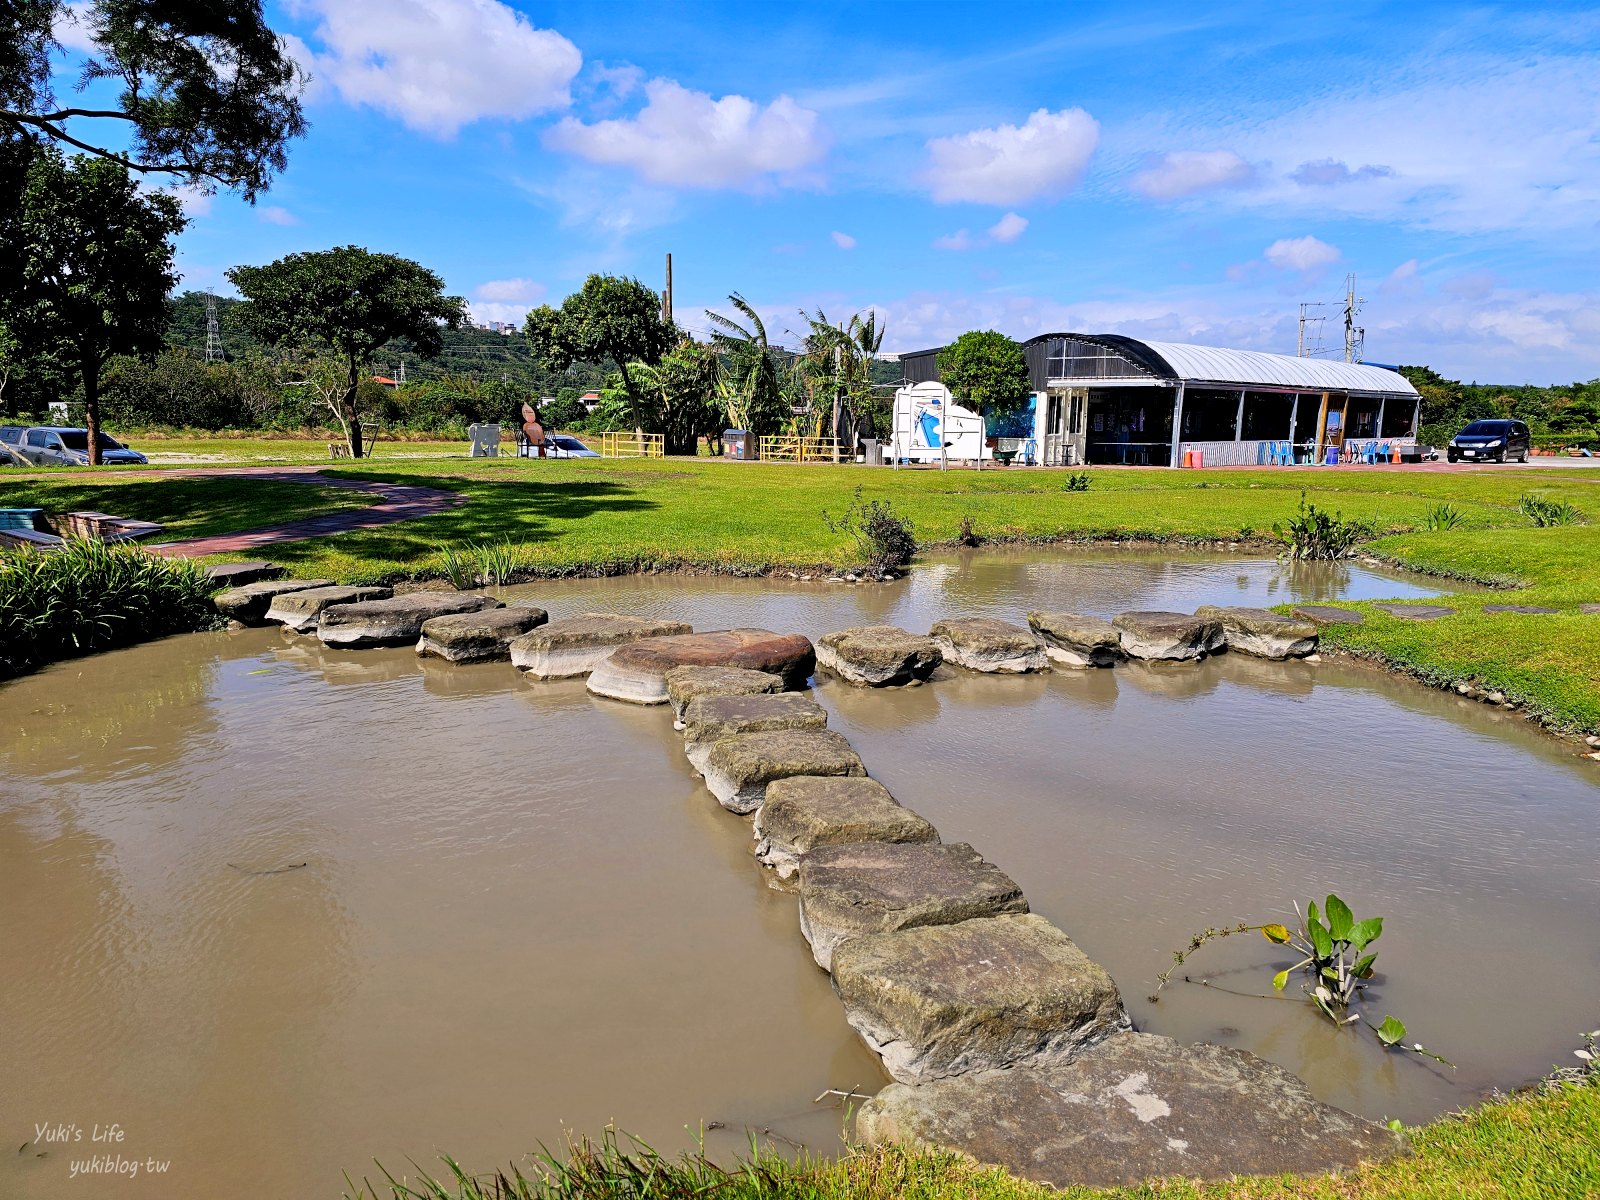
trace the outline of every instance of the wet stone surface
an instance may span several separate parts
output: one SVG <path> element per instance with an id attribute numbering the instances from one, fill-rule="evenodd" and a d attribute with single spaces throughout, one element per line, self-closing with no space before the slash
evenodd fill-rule
<path id="1" fill-rule="evenodd" d="M 1044 644 L 1030 629 L 997 619 L 984 617 L 942 619 L 931 626 L 930 634 L 948 662 L 976 671 L 988 673 L 1017 674 L 1049 670 Z"/>
<path id="2" fill-rule="evenodd" d="M 1306 656 L 1316 651 L 1318 640 L 1317 627 L 1308 620 L 1284 616 L 1268 609 L 1245 607 L 1224 607 L 1205 605 L 1197 609 L 1196 616 L 1220 623 L 1227 649 L 1232 652 L 1276 660 Z"/>
<path id="3" fill-rule="evenodd" d="M 414 644 L 421 636 L 423 624 L 436 617 L 462 613 L 475 613 L 485 609 L 500 607 L 499 600 L 480 594 L 456 592 L 414 592 L 382 599 L 326 606 L 320 613 L 317 630 L 318 639 L 328 647 L 349 649 Z"/>
<path id="4" fill-rule="evenodd" d="M 1016 882 L 967 844 L 864 843 L 820 847 L 801 857 L 799 875 L 801 929 L 819 966 L 829 969 L 835 947 L 849 938 L 913 927 L 947 924 L 1006 913 L 1027 911 L 1027 902 Z"/>
<path id="5" fill-rule="evenodd" d="M 1052 662 L 1071 667 L 1110 667 L 1124 657 L 1119 630 L 1110 622 L 1093 616 L 1063 611 L 1032 611 L 1027 614 L 1030 629 L 1044 642 L 1047 655 Z"/>
<path id="6" fill-rule="evenodd" d="M 1179 1176 L 1213 1180 L 1239 1175 L 1325 1172 L 1402 1153 L 1404 1140 L 1388 1129 L 1317 1101 L 1302 1081 L 1281 1068 L 1242 1051 L 1203 1044 L 1185 1047 L 1165 1037 L 1121 1032 L 1062 1066 L 981 1072 L 913 1086 L 893 1084 L 865 1103 L 857 1121 L 857 1137 L 867 1143 L 939 1147 L 964 1153 L 981 1163 L 1002 1166 L 1021 1177 L 1059 1187 L 1132 1185 L 1153 1177 Z"/>
<path id="7" fill-rule="evenodd" d="M 794 730 L 821 730 L 827 725 L 827 712 L 807 694 L 796 692 L 781 692 L 776 694 L 700 697 L 689 702 L 684 717 L 685 753 L 695 770 L 704 775 L 710 748 L 719 740 L 740 734 Z"/>
<path id="8" fill-rule="evenodd" d="M 745 733 L 723 738 L 712 744 L 701 768 L 708 788 L 724 808 L 736 813 L 749 814 L 762 806 L 769 782 L 791 776 L 866 776 L 865 765 L 844 737 L 832 731 L 818 729 Z"/>
<path id="9" fill-rule="evenodd" d="M 510 606 L 434 617 L 423 623 L 416 649 L 419 655 L 444 659 L 453 662 L 471 662 L 509 659 L 511 640 L 549 621 L 548 612 L 538 606 L 518 604 Z"/>
<path id="10" fill-rule="evenodd" d="M 1065 1063 L 1094 1043 L 1131 1025 L 1110 974 L 1086 955 L 1064 932 L 1040 916 L 1022 913 L 851 938 L 834 948 L 831 966 L 835 990 L 845 1006 L 848 1021 L 879 1056 L 892 1077 L 902 1083 L 914 1083 L 976 1071 Z"/>
<path id="11" fill-rule="evenodd" d="M 900 805 L 882 784 L 869 778 L 794 776 L 769 783 L 765 800 L 755 819 L 756 857 L 782 880 L 792 879 L 798 870 L 800 856 L 825 845 L 871 842 L 934 843 L 940 840 L 936 829 L 918 814 Z"/>
<path id="12" fill-rule="evenodd" d="M 322 611 L 329 606 L 384 599 L 393 596 L 392 588 L 378 586 L 362 587 L 330 586 L 295 591 L 273 597 L 264 617 L 265 621 L 279 623 L 296 632 L 305 632 L 315 629 Z"/>
<path id="13" fill-rule="evenodd" d="M 514 640 L 510 647 L 512 664 L 532 679 L 585 677 L 618 647 L 640 639 L 690 633 L 692 628 L 684 622 L 633 617 L 615 614 L 586 613 L 575 617 L 553 621 Z"/>
<path id="14" fill-rule="evenodd" d="M 942 661 L 943 656 L 937 643 L 930 637 L 916 635 L 895 626 L 882 625 L 857 627 L 828 634 L 819 639 L 816 649 L 818 663 L 852 684 L 863 686 L 899 686 L 914 680 L 926 680 Z"/>
<path id="15" fill-rule="evenodd" d="M 1215 619 L 1174 612 L 1133 611 L 1120 614 L 1112 621 L 1119 631 L 1122 650 L 1131 657 L 1147 660 L 1187 661 L 1201 659 L 1224 644 L 1221 624 Z"/>
<path id="16" fill-rule="evenodd" d="M 267 612 L 276 597 L 292 592 L 337 586 L 332 579 L 270 579 L 255 581 L 220 592 L 212 600 L 219 613 L 227 618 L 251 625 L 265 624 Z"/>

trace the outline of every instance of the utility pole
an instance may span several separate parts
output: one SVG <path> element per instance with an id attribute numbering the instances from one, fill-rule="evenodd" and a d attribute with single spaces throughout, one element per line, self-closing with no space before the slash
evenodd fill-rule
<path id="1" fill-rule="evenodd" d="M 1302 302 L 1299 307 L 1299 328 L 1297 357 L 1310 357 L 1322 352 L 1322 324 L 1326 319 L 1325 315 L 1310 316 L 1310 309 L 1326 307 L 1323 302 Z M 1308 343 L 1307 332 L 1308 324 L 1315 326 L 1313 340 Z"/>
<path id="2" fill-rule="evenodd" d="M 225 362 L 226 356 L 220 337 L 220 329 L 216 296 L 209 290 L 206 294 L 206 333 L 205 362 Z"/>
<path id="3" fill-rule="evenodd" d="M 833 461 L 837 464 L 840 460 L 838 444 L 840 429 L 840 416 L 843 380 L 842 375 L 842 367 L 843 347 L 836 344 L 834 348 L 835 370 L 831 436 L 834 443 Z"/>
<path id="4" fill-rule="evenodd" d="M 1347 277 L 1347 291 L 1344 312 L 1345 340 L 1345 363 L 1360 363 L 1364 345 L 1364 328 L 1356 326 L 1355 319 L 1364 305 L 1364 299 L 1358 298 L 1355 289 L 1355 275 L 1351 272 Z"/>
<path id="5" fill-rule="evenodd" d="M 668 252 L 665 258 L 665 287 L 662 293 L 662 321 L 669 326 L 673 324 L 673 291 L 672 254 Z"/>

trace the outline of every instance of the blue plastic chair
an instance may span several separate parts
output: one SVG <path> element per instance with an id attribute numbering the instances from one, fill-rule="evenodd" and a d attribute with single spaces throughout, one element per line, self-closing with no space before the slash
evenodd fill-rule
<path id="1" fill-rule="evenodd" d="M 1377 460 L 1379 464 L 1391 462 L 1392 447 L 1390 442 L 1384 442 L 1379 444 L 1377 451 Z"/>

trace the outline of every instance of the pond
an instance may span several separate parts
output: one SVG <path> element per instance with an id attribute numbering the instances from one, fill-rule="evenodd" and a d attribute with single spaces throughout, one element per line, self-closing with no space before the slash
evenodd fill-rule
<path id="1" fill-rule="evenodd" d="M 0 687 L 0 908 L 8 966 L 0 982 L 0 1130 L 20 1146 L 40 1124 L 78 1124 L 85 1140 L 0 1156 L 0 1194 L 52 1198 L 89 1153 L 170 1163 L 165 1175 L 75 1180 L 85 1195 L 176 1198 L 248 1193 L 333 1197 L 376 1156 L 395 1171 L 445 1152 L 484 1168 L 611 1122 L 664 1148 L 684 1146 L 703 1122 L 715 1151 L 736 1151 L 748 1126 L 827 1153 L 838 1145 L 840 1112 L 811 1100 L 828 1087 L 874 1091 L 884 1082 L 800 940 L 793 897 L 770 888 L 751 858 L 748 823 L 722 812 L 689 771 L 667 714 L 594 699 L 579 683 L 527 684 L 506 663 L 456 668 L 400 651 L 335 652 L 269 628 L 180 637 L 52 667 Z M 1032 903 L 1111 970 L 1142 1029 L 1247 1047 L 1300 1073 L 1320 1098 L 1372 1116 L 1417 1120 L 1542 1074 L 1593 1027 L 1600 944 L 1600 775 L 1519 719 L 1352 663 L 1269 664 L 1227 655 L 1198 665 L 991 678 L 948 671 L 924 688 L 866 693 L 823 679 L 816 694 L 876 776 L 952 841 L 968 840 L 1020 882 Z M 1430 580 L 1217 555 L 1096 551 L 945 556 L 889 587 L 659 576 L 521 586 L 559 616 L 590 610 L 676 614 L 702 628 L 752 625 L 811 634 L 881 620 L 921 630 L 940 615 L 1061 607 L 1110 614 L 1122 609 L 1437 594 Z M 1204 925 L 1276 919 L 1330 889 L 1385 920 L 1373 1014 L 1395 1013 L 1458 1071 L 1378 1052 L 1370 1037 L 1333 1029 L 1306 1007 L 1175 982 L 1156 1006 L 1145 999 L 1171 951 Z M 1260 939 L 1236 939 L 1202 950 L 1192 969 L 1235 991 L 1266 992 L 1275 959 Z M 114 1123 L 125 1140 L 91 1147 L 90 1128 Z"/>

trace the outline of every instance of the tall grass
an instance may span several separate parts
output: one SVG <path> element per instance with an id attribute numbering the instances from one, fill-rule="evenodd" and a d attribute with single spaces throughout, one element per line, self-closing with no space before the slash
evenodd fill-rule
<path id="1" fill-rule="evenodd" d="M 84 653 L 167 633 L 204 628 L 218 619 L 209 598 L 212 589 L 201 566 L 189 560 L 161 558 L 137 546 L 71 538 L 55 551 L 18 550 L 0 552 L 0 676 L 68 655 Z"/>

